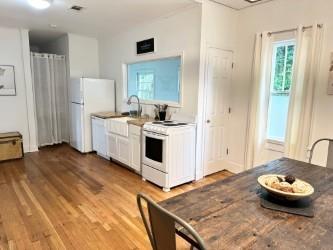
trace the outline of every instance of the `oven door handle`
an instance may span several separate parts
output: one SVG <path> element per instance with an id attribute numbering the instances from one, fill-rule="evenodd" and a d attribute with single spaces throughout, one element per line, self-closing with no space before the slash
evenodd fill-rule
<path id="1" fill-rule="evenodd" d="M 145 131 L 143 131 L 143 135 L 148 137 L 161 140 L 165 140 L 166 138 L 166 136 L 158 135 L 158 134 Z"/>

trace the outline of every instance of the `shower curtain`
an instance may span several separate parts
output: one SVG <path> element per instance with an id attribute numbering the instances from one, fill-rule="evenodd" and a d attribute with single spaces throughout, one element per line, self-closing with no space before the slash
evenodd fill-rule
<path id="1" fill-rule="evenodd" d="M 38 147 L 56 144 L 64 142 L 69 142 L 69 130 L 68 99 L 68 95 L 66 65 L 66 60 L 64 56 L 49 54 L 31 53 L 31 63 L 35 102 L 38 137 Z"/>

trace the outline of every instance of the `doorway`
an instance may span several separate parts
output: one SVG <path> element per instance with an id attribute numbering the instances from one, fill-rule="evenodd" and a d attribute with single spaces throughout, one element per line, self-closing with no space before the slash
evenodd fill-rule
<path id="1" fill-rule="evenodd" d="M 230 98 L 232 77 L 233 59 L 233 52 L 215 48 L 208 48 L 205 73 L 205 100 L 203 133 L 204 135 L 204 153 L 203 157 L 204 163 L 204 176 L 209 175 L 224 170 L 229 151 L 228 146 L 228 131 L 229 117 L 231 112 L 230 105 Z"/>
<path id="2" fill-rule="evenodd" d="M 33 85 L 37 132 L 38 147 L 58 144 L 69 141 L 68 88 L 68 62 L 67 58 L 68 50 L 68 42 L 67 35 L 62 33 L 46 31 L 29 31 L 29 37 L 31 56 L 31 68 Z"/>

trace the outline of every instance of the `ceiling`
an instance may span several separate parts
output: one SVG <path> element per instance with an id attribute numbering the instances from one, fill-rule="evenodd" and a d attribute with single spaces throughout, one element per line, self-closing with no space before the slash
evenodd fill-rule
<path id="1" fill-rule="evenodd" d="M 241 9 L 256 5 L 271 1 L 273 0 L 263 0 L 256 3 L 250 3 L 244 0 L 212 0 L 215 2 L 220 3 L 229 7 L 236 9 Z"/>
<path id="2" fill-rule="evenodd" d="M 34 9 L 28 5 L 28 0 L 0 0 L 0 24 L 3 26 L 28 28 L 34 30 L 35 37 L 44 40 L 48 37 L 55 37 L 59 35 L 63 32 L 69 32 L 92 36 L 99 36 L 105 34 L 115 34 L 136 25 L 140 23 L 148 22 L 159 17 L 169 15 L 182 9 L 188 8 L 197 4 L 192 0 L 54 0 L 52 5 L 49 9 L 43 10 L 38 10 Z M 85 8 L 80 12 L 76 12 L 68 9 L 73 5 L 78 5 Z M 49 31 L 47 32 L 38 32 L 38 30 Z M 56 24 L 56 28 L 49 27 Z"/>

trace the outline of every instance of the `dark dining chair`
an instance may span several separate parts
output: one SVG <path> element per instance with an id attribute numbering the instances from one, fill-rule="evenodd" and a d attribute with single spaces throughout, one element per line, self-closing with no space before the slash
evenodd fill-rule
<path id="1" fill-rule="evenodd" d="M 191 249 L 206 250 L 204 243 L 202 239 L 194 229 L 187 223 L 183 220 L 160 206 L 149 197 L 145 194 L 139 193 L 137 196 L 137 202 L 141 216 L 152 246 L 153 250 L 176 250 L 176 234 L 183 238 L 191 245 Z M 146 202 L 148 211 L 149 221 L 148 221 L 143 209 L 142 199 Z M 177 229 L 176 225 L 180 225 L 181 229 Z M 186 233 L 183 232 L 185 229 Z"/>
<path id="2" fill-rule="evenodd" d="M 325 141 L 329 142 L 327 158 L 327 161 L 326 166 L 329 168 L 333 168 L 333 139 L 323 138 L 324 139 L 320 139 L 313 143 L 312 148 L 311 146 L 310 154 L 309 163 L 312 163 L 313 154 L 315 149 L 318 144 L 319 143 Z"/>

